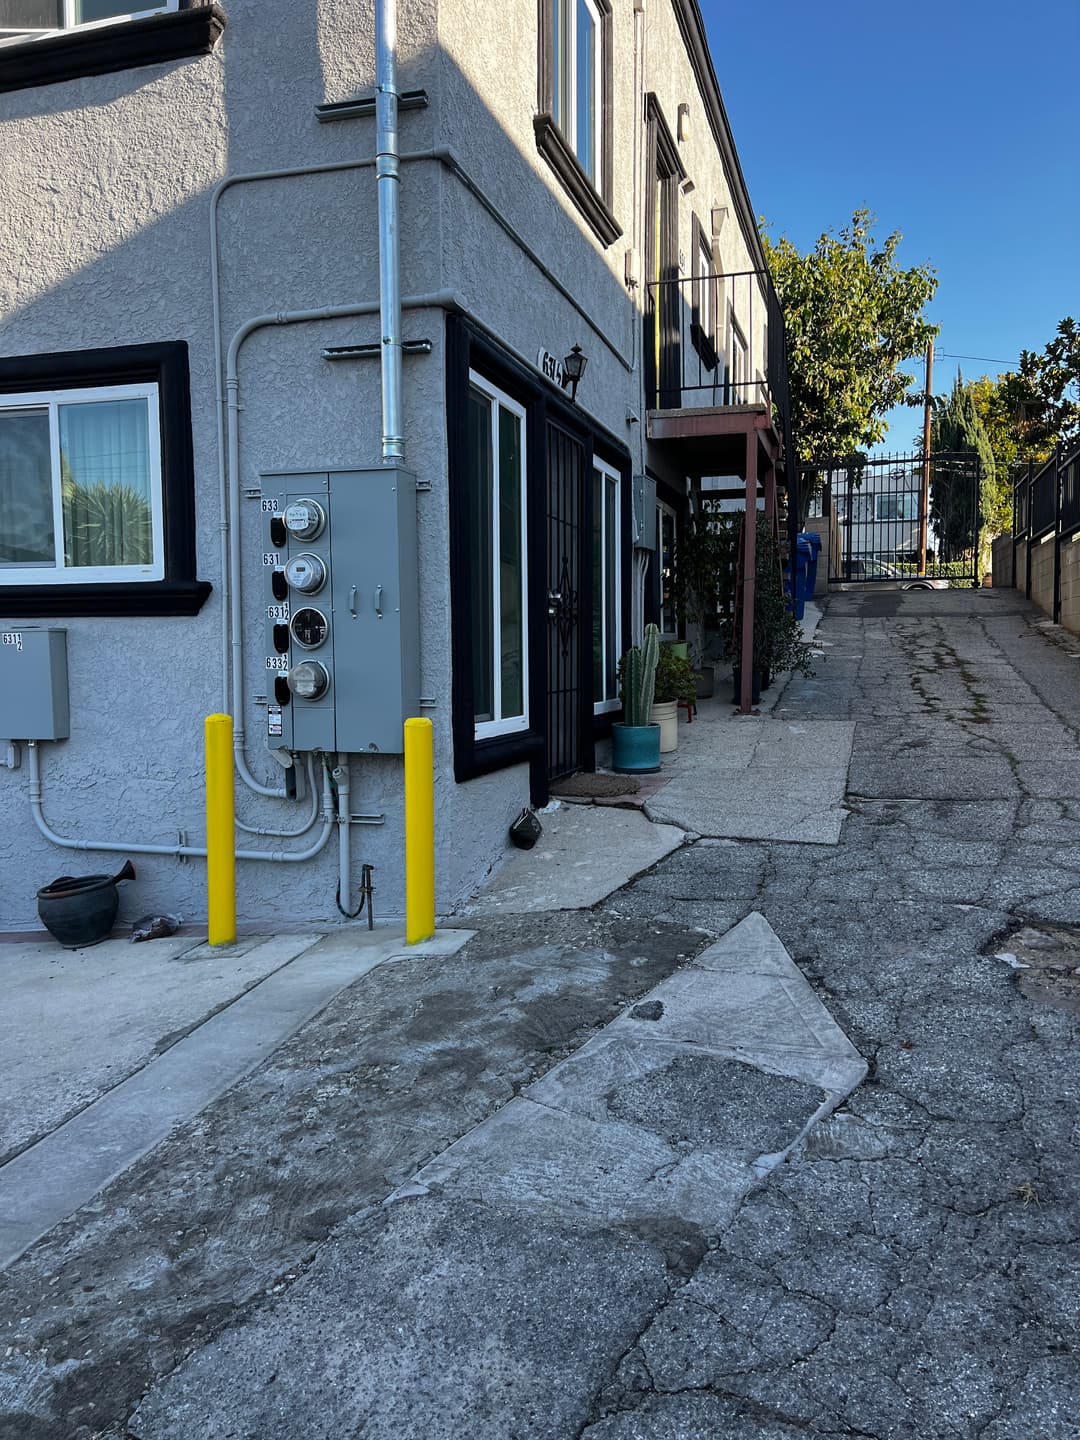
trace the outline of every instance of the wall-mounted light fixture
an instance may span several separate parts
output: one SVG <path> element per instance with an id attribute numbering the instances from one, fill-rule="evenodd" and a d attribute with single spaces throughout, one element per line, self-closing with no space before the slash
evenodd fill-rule
<path id="1" fill-rule="evenodd" d="M 714 206 L 711 210 L 711 226 L 712 236 L 714 240 L 718 238 L 728 217 L 729 211 L 727 206 Z"/>
<path id="2" fill-rule="evenodd" d="M 680 102 L 677 108 L 677 137 L 680 142 L 684 142 L 689 138 L 690 128 L 690 107 L 688 103 Z"/>
<path id="3" fill-rule="evenodd" d="M 579 345 L 575 344 L 570 353 L 562 360 L 563 374 L 563 388 L 571 386 L 571 399 L 576 402 L 576 395 L 577 387 L 584 373 L 588 363 L 587 357 L 583 354 Z"/>

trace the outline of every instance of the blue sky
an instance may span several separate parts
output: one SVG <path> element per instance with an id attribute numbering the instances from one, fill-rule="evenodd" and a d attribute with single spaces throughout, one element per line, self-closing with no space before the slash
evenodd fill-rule
<path id="1" fill-rule="evenodd" d="M 933 263 L 940 283 L 928 316 L 941 327 L 937 350 L 1015 363 L 1022 348 L 1040 350 L 1064 315 L 1080 315 L 1080 86 L 1075 77 L 1080 45 L 1080 0 L 1029 0 L 1024 4 L 987 0 L 912 0 L 903 7 L 851 0 L 774 0 L 767 6 L 700 0 L 722 91 L 755 210 L 806 251 L 824 229 L 838 229 L 856 208 L 869 208 L 880 218 L 879 234 L 902 231 L 901 264 Z M 935 360 L 934 391 L 947 391 L 959 364 L 966 376 L 995 373 L 1009 365 L 943 356 Z M 919 425 L 918 411 L 895 411 L 885 449 L 908 449 Z"/>

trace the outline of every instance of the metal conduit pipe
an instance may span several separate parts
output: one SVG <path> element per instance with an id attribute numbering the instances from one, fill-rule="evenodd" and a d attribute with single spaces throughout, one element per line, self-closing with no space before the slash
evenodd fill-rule
<path id="1" fill-rule="evenodd" d="M 333 775 L 337 790 L 337 819 L 339 847 L 338 909 L 348 912 L 351 893 L 350 799 L 350 776 L 348 754 L 338 753 Z"/>
<path id="2" fill-rule="evenodd" d="M 227 414 L 226 419 L 228 470 L 227 502 L 229 567 L 232 574 L 229 596 L 231 667 L 231 712 L 234 722 L 234 751 L 238 771 L 246 784 L 258 793 L 282 799 L 284 792 L 262 784 L 249 771 L 245 752 L 243 644 L 243 620 L 239 579 L 241 572 L 239 429 L 239 393 L 238 360 L 240 350 L 249 336 L 261 328 L 377 314 L 380 308 L 377 300 L 355 304 L 289 312 L 271 313 L 251 318 L 236 332 L 229 346 L 226 363 Z M 464 302 L 452 292 L 444 290 L 425 295 L 406 297 L 401 303 L 404 309 L 464 309 Z"/>
<path id="3" fill-rule="evenodd" d="M 308 781 L 311 801 L 309 814 L 304 823 L 298 828 L 287 830 L 277 828 L 252 826 L 244 822 L 237 817 L 235 823 L 237 829 L 251 835 L 274 838 L 297 838 L 307 833 L 317 821 L 319 813 L 319 788 L 316 782 L 314 756 L 309 752 L 306 757 Z"/>
<path id="4" fill-rule="evenodd" d="M 397 20 L 396 0 L 375 0 L 376 22 L 376 161 L 381 349 L 382 433 L 382 463 L 395 465 L 405 459 L 402 406 L 402 354 L 399 231 L 400 170 L 398 157 Z"/>
<path id="5" fill-rule="evenodd" d="M 177 858 L 206 858 L 206 847 L 154 844 L 141 842 L 82 840 L 61 836 L 50 827 L 43 814 L 41 772 L 36 740 L 29 740 L 27 744 L 29 759 L 31 807 L 36 826 L 45 839 L 60 847 L 80 851 L 103 851 L 130 854 L 162 855 Z M 312 859 L 325 847 L 335 824 L 333 800 L 328 773 L 324 773 L 322 801 L 322 827 L 316 840 L 302 851 L 263 851 L 235 850 L 237 860 L 296 863 Z"/>

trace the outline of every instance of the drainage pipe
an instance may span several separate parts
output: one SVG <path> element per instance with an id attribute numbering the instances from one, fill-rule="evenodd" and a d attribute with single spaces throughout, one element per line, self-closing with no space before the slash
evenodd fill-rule
<path id="1" fill-rule="evenodd" d="M 397 19 L 397 0 L 375 0 L 376 32 L 376 169 L 378 224 L 382 414 L 382 461 L 386 465 L 401 464 L 404 458 L 402 399 L 402 354 L 399 231 L 400 172 L 398 154 Z"/>
<path id="2" fill-rule="evenodd" d="M 206 858 L 206 847 L 127 842 L 120 840 L 78 840 L 60 835 L 49 826 L 43 814 L 40 762 L 36 740 L 29 740 L 27 744 L 29 760 L 31 808 L 37 829 L 51 843 L 66 849 L 169 856 L 175 858 Z M 302 851 L 262 851 L 236 850 L 235 855 L 237 860 L 294 863 L 310 860 L 323 850 L 334 827 L 334 810 L 329 775 L 324 771 L 322 805 L 322 826 L 317 838 Z"/>

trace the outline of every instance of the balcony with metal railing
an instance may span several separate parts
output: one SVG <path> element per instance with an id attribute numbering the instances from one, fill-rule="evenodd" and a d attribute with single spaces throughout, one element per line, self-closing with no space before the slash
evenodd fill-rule
<path id="1" fill-rule="evenodd" d="M 720 473 L 726 469 L 739 470 L 747 435 L 755 431 L 779 453 L 781 438 L 790 452 L 786 339 L 782 312 L 768 271 L 758 270 L 726 274 L 712 272 L 660 280 L 648 286 L 645 319 L 645 368 L 648 399 L 648 438 L 676 443 L 689 472 Z"/>

